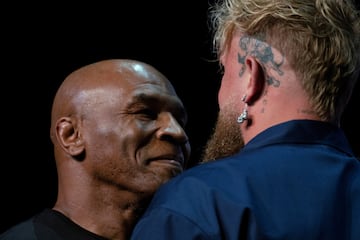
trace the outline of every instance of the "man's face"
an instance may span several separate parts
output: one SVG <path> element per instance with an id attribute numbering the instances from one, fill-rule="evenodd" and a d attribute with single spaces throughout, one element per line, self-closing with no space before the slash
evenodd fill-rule
<path id="1" fill-rule="evenodd" d="M 224 73 L 222 79 L 220 88 L 218 94 L 218 102 L 220 109 L 217 121 L 212 135 L 206 144 L 202 159 L 204 162 L 235 154 L 244 146 L 244 142 L 241 131 L 240 125 L 237 121 L 237 119 L 244 107 L 242 99 L 246 90 L 248 75 L 244 71 L 244 63 L 240 61 L 239 54 L 241 53 L 239 47 L 240 35 L 235 34 L 228 48 L 221 57 L 221 62 L 223 66 Z"/>
<path id="2" fill-rule="evenodd" d="M 103 183 L 109 184 L 121 189 L 136 193 L 153 194 L 160 185 L 183 171 L 184 166 L 190 155 L 190 148 L 187 136 L 184 129 L 187 119 L 186 113 L 182 103 L 171 86 L 157 78 L 151 79 L 139 77 L 133 77 L 129 80 L 114 81 L 99 89 L 91 90 L 87 94 L 88 111 L 85 115 L 82 123 L 84 138 L 86 142 L 86 155 L 90 160 L 88 169 L 94 177 Z"/>

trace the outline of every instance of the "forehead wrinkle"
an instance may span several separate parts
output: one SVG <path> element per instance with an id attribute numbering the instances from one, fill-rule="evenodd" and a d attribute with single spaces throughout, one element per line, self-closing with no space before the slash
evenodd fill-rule
<path id="1" fill-rule="evenodd" d="M 109 107 L 117 103 L 121 97 L 124 91 L 124 90 L 120 88 L 116 88 L 116 91 L 114 88 L 108 87 L 110 88 L 97 88 L 89 89 L 78 92 L 78 93 L 73 99 L 73 103 L 76 108 L 78 108 L 78 111 L 83 113 L 83 114 L 87 113 L 92 112 L 98 109 L 103 109 L 102 105 L 103 106 L 105 106 Z"/>

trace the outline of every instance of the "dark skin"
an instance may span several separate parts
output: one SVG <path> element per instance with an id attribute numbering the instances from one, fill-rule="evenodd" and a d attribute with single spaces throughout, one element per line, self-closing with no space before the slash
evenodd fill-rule
<path id="1" fill-rule="evenodd" d="M 53 143 L 58 175 L 58 197 L 54 209 L 61 212 L 82 227 L 100 236 L 110 239 L 128 239 L 137 220 L 159 186 L 183 171 L 190 154 L 190 147 L 184 127 L 188 118 L 183 105 L 170 82 L 160 72 L 145 63 L 129 60 L 107 60 L 86 66 L 69 75 L 60 87 L 54 100 L 50 133 Z"/>

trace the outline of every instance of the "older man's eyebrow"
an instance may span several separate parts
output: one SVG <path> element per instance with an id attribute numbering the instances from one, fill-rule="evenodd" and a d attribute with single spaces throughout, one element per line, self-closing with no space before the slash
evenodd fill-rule
<path id="1" fill-rule="evenodd" d="M 128 109 L 144 107 L 145 106 L 153 106 L 160 109 L 160 108 L 164 108 L 171 112 L 175 113 L 175 114 L 186 122 L 187 122 L 188 116 L 184 106 L 179 102 L 177 101 L 172 101 L 171 98 L 166 97 L 162 97 L 162 96 L 157 94 L 155 95 L 142 92 L 133 96 L 129 102 L 128 101 L 127 107 Z M 178 99 L 175 95 L 174 98 Z"/>

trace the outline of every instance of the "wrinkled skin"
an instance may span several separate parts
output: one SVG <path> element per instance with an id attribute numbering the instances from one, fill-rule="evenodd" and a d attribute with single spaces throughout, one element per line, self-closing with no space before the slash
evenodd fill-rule
<path id="1" fill-rule="evenodd" d="M 107 60 L 87 66 L 70 74 L 60 87 L 54 100 L 50 135 L 53 142 L 59 180 L 58 198 L 54 208 L 63 213 L 82 227 L 99 235 L 111 239 L 127 239 L 136 221 L 159 186 L 173 177 L 182 172 L 190 154 L 190 146 L 184 128 L 187 120 L 187 116 L 183 105 L 170 82 L 154 68 L 144 63 L 128 60 Z"/>

